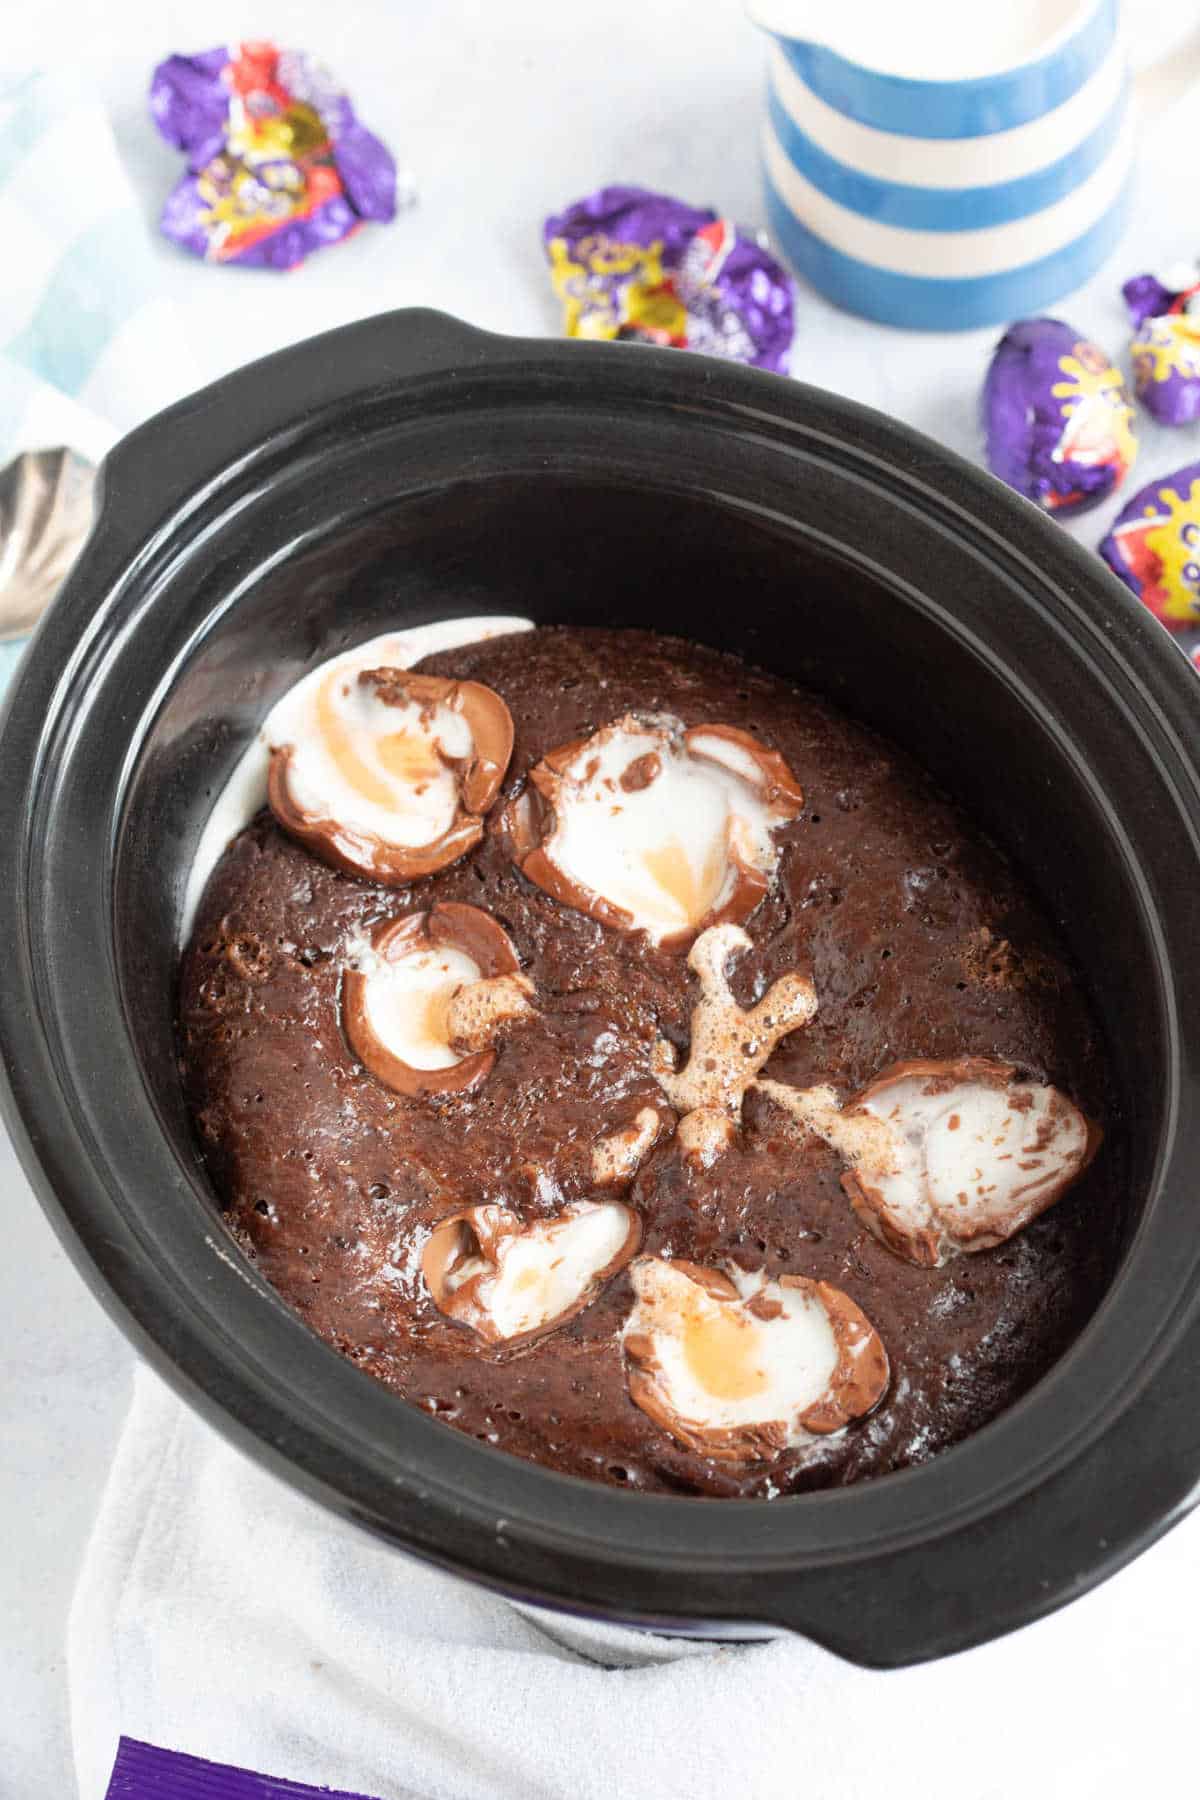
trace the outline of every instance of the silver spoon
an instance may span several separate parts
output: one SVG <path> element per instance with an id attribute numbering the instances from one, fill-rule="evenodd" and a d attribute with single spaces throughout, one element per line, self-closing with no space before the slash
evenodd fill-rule
<path id="1" fill-rule="evenodd" d="M 87 459 L 65 447 L 22 453 L 0 471 L 0 642 L 25 635 L 31 631 L 64 579 L 91 526 L 96 469 Z"/>

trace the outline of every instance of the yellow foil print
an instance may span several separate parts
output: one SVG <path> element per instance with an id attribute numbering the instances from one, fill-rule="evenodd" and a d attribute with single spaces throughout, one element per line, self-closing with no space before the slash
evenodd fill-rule
<path id="1" fill-rule="evenodd" d="M 625 326 L 636 325 L 677 333 L 686 329 L 686 311 L 667 285 L 668 278 L 662 264 L 662 243 L 658 240 L 646 247 L 618 243 L 599 235 L 579 242 L 577 259 L 565 238 L 554 238 L 547 244 L 552 283 L 564 307 L 564 329 L 566 336 L 600 340 L 614 340 Z M 629 280 L 612 285 L 612 276 L 627 276 Z"/>
<path id="2" fill-rule="evenodd" d="M 1124 393 L 1121 373 L 1086 343 L 1079 343 L 1073 355 L 1064 355 L 1058 365 L 1065 379 L 1051 387 L 1053 397 L 1063 400 L 1067 422 L 1052 460 L 1089 464 L 1114 463 L 1123 473 L 1132 465 L 1137 447 L 1132 428 L 1133 408 Z"/>

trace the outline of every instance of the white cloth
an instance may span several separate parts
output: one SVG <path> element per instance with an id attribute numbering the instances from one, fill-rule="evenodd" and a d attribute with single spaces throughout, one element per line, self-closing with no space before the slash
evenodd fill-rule
<path id="1" fill-rule="evenodd" d="M 809 1800 L 1012 1800 L 1015 1795 L 1091 1800 L 1183 1791 L 1172 1774 L 1194 1742 L 1194 1699 L 1200 1663 L 1191 1605 L 1200 1588 L 1200 1516 L 1184 1522 L 1150 1555 L 1054 1617 L 982 1649 L 917 1669 L 885 1674 L 857 1669 L 800 1640 L 745 1647 L 681 1646 L 611 1630 L 600 1654 L 643 1666 L 603 1667 L 562 1648 L 553 1614 L 541 1626 L 502 1599 L 408 1560 L 295 1494 L 240 1455 L 143 1369 L 72 1608 L 68 1662 L 80 1800 L 102 1800 L 120 1732 L 197 1755 L 390 1800 L 784 1800 L 801 1793 Z"/>

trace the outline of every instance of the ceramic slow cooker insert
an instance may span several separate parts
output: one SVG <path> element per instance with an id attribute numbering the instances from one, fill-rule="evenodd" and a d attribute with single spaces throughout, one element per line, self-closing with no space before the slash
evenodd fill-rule
<path id="1" fill-rule="evenodd" d="M 639 347 L 497 340 L 430 313 L 396 313 L 351 326 L 242 371 L 150 422 L 111 454 L 94 534 L 28 653 L 3 725 L 0 813 L 11 873 L 0 891 L 0 1031 L 11 1129 L 48 1212 L 92 1284 L 157 1368 L 242 1446 L 337 1512 L 415 1554 L 527 1600 L 666 1629 L 717 1634 L 792 1628 L 866 1664 L 897 1665 L 978 1642 L 1034 1617 L 1111 1572 L 1180 1516 L 1200 1475 L 1194 1392 L 1200 1365 L 1200 1236 L 1193 1195 L 1200 1131 L 1188 1100 L 1200 1066 L 1200 985 L 1192 925 L 1200 865 L 1194 674 L 1106 568 L 998 484 L 909 430 L 832 395 L 730 365 Z M 182 1106 L 173 1033 L 175 974 L 189 868 L 210 807 L 274 699 L 318 661 L 387 628 L 494 614 L 558 623 L 650 626 L 713 644 L 822 691 L 914 754 L 1023 869 L 1079 961 L 1103 1023 L 1121 1103 L 1108 1135 L 1125 1173 L 1124 1253 L 1110 1291 L 1078 1342 L 1026 1398 L 967 1442 L 904 1474 L 771 1503 L 643 1497 L 557 1475 L 450 1431 L 390 1393 L 318 1341 L 262 1281 L 225 1232 Z"/>

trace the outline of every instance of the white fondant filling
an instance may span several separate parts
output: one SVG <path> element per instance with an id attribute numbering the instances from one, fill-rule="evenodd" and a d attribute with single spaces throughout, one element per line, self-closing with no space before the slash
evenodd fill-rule
<path id="1" fill-rule="evenodd" d="M 363 1001 L 367 1023 L 386 1050 L 413 1069 L 436 1070 L 448 1068 L 463 1060 L 449 1045 L 447 1034 L 447 1007 L 461 986 L 479 980 L 481 971 L 473 958 L 453 947 L 419 949 L 395 962 L 377 955 L 356 959 L 364 978 Z"/>
<path id="2" fill-rule="evenodd" d="M 685 1424 L 717 1432 L 778 1422 L 786 1427 L 790 1447 L 805 1441 L 809 1434 L 797 1423 L 798 1417 L 827 1393 L 838 1363 L 838 1344 L 823 1305 L 805 1290 L 787 1287 L 731 1267 L 726 1271 L 744 1300 L 760 1292 L 783 1308 L 780 1316 L 762 1321 L 734 1302 L 716 1299 L 669 1262 L 649 1258 L 634 1266 L 633 1278 L 637 1299 L 623 1332 L 648 1335 L 660 1368 L 656 1381 L 671 1411 Z"/>
<path id="3" fill-rule="evenodd" d="M 581 1202 L 573 1212 L 560 1219 L 534 1225 L 507 1243 L 494 1278 L 481 1285 L 480 1296 L 500 1336 L 509 1338 L 539 1329 L 574 1307 L 598 1273 L 618 1255 L 628 1236 L 630 1217 L 621 1204 Z M 448 1285 L 451 1291 L 489 1266 L 477 1257 L 457 1267 Z"/>
<path id="4" fill-rule="evenodd" d="M 341 827 L 406 848 L 424 847 L 442 836 L 453 822 L 459 801 L 455 773 L 438 757 L 438 745 L 449 757 L 468 758 L 474 745 L 466 719 L 442 703 L 426 710 L 416 704 L 388 705 L 353 672 L 333 672 L 313 690 L 280 703 L 268 724 L 271 746 L 292 745 L 287 784 L 295 806 L 315 818 L 336 820 Z"/>
<path id="5" fill-rule="evenodd" d="M 916 1228 L 928 1224 L 930 1213 L 945 1220 L 957 1235 L 968 1237 L 1009 1213 L 1025 1196 L 1060 1178 L 1065 1170 L 1084 1154 L 1087 1124 L 1075 1108 L 1057 1114 L 1049 1141 L 1039 1148 L 1038 1135 L 1056 1095 L 1052 1088 L 1020 1083 L 1006 1090 L 970 1082 L 933 1094 L 923 1093 L 929 1078 L 917 1075 L 866 1101 L 863 1109 L 888 1125 L 894 1148 L 894 1168 L 889 1172 L 869 1171 L 891 1213 Z M 1029 1100 L 1028 1106 L 1012 1106 L 1013 1096 Z"/>
<path id="6" fill-rule="evenodd" d="M 671 732 L 679 729 L 677 721 L 668 720 L 665 729 L 631 729 L 582 748 L 563 776 L 556 808 L 556 829 L 545 847 L 549 857 L 573 882 L 628 912 L 636 929 L 644 929 L 655 941 L 689 929 L 729 899 L 738 875 L 729 855 L 731 841 L 764 872 L 774 869 L 773 814 L 742 774 L 757 776 L 758 768 L 743 749 L 718 738 L 710 741 L 721 752 L 723 767 L 691 757 Z M 626 790 L 619 783 L 629 765 L 649 754 L 658 757 L 662 768 L 648 786 Z"/>
<path id="7" fill-rule="evenodd" d="M 478 617 L 448 620 L 379 635 L 323 663 L 300 680 L 276 703 L 231 773 L 208 815 L 189 871 L 181 922 L 183 942 L 190 936 L 203 890 L 226 847 L 266 803 L 271 744 L 284 741 L 279 722 L 301 705 L 331 671 L 341 668 L 348 676 L 376 667 L 408 668 L 429 655 L 533 628 L 532 620 L 516 616 Z"/>

